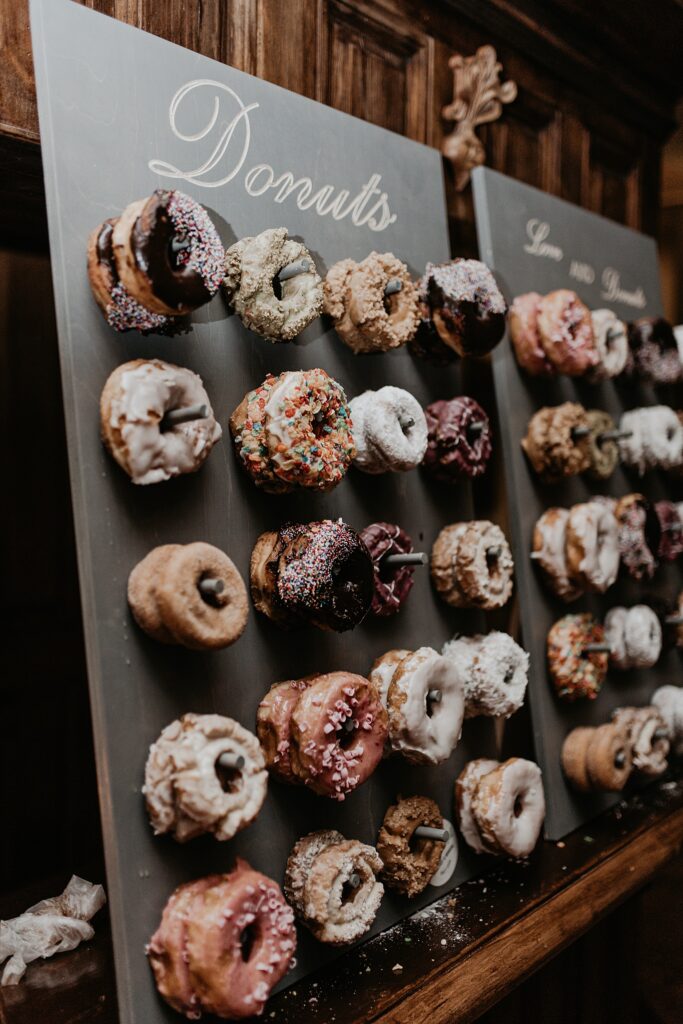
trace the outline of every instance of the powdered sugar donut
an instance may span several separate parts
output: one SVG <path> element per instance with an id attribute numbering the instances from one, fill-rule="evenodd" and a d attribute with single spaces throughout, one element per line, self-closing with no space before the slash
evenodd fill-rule
<path id="1" fill-rule="evenodd" d="M 512 857 L 519 858 L 528 856 L 533 850 L 538 839 L 545 816 L 545 802 L 540 769 L 535 763 L 524 759 L 513 757 L 499 765 L 480 779 L 473 796 L 472 808 L 479 830 L 486 841 Z"/>
<path id="2" fill-rule="evenodd" d="M 522 706 L 526 692 L 529 656 L 507 633 L 494 631 L 487 634 L 468 637 L 457 637 L 445 644 L 442 652 L 445 657 L 455 661 L 465 682 L 465 718 L 483 715 L 508 718 Z"/>
<path id="3" fill-rule="evenodd" d="M 604 621 L 605 640 L 611 649 L 609 662 L 619 669 L 644 668 L 653 666 L 660 657 L 662 645 L 662 629 L 658 616 L 648 605 L 636 605 L 629 608 L 618 607 L 610 609 Z"/>
<path id="4" fill-rule="evenodd" d="M 662 317 L 641 318 L 630 324 L 628 338 L 631 352 L 633 372 L 645 379 L 650 380 L 657 384 L 671 384 L 677 382 L 681 376 L 682 365 L 674 332 L 670 324 Z"/>
<path id="5" fill-rule="evenodd" d="M 547 357 L 557 372 L 571 376 L 581 376 L 596 365 L 599 359 L 594 339 L 591 315 L 588 309 L 574 292 L 566 289 L 561 289 L 552 292 L 542 298 L 538 303 L 537 323 L 540 340 Z"/>
<path id="6" fill-rule="evenodd" d="M 683 461 L 683 425 L 674 410 L 666 406 L 659 405 L 634 409 L 622 414 L 619 427 L 620 432 L 631 435 L 619 439 L 620 456 L 623 462 L 636 468 L 641 475 L 649 468 L 658 467 L 669 470 L 680 466 Z"/>
<path id="7" fill-rule="evenodd" d="M 571 576 L 584 589 L 600 593 L 605 592 L 616 580 L 620 564 L 618 537 L 618 523 L 612 511 L 604 505 L 596 502 L 586 502 L 572 507 L 567 521 L 566 540 L 566 556 L 568 569 Z"/>
<path id="8" fill-rule="evenodd" d="M 657 707 L 627 707 L 615 709 L 612 716 L 615 725 L 626 729 L 632 750 L 632 763 L 634 769 L 649 777 L 656 777 L 664 773 L 668 767 L 667 757 L 670 749 L 667 726 Z"/>
<path id="9" fill-rule="evenodd" d="M 508 601 L 512 592 L 514 563 L 507 540 L 501 528 L 489 521 L 484 520 L 448 526 L 441 531 L 434 544 L 431 555 L 431 571 L 434 584 L 439 594 L 447 603 L 457 607 L 477 607 L 488 610 L 501 607 Z"/>
<path id="10" fill-rule="evenodd" d="M 420 464 L 427 447 L 427 424 L 423 410 L 417 401 L 408 391 L 392 386 L 385 386 L 376 391 L 367 391 L 351 400 L 350 405 L 356 454 L 353 465 L 365 472 L 375 474 L 410 470 Z"/>
<path id="11" fill-rule="evenodd" d="M 626 367 L 629 356 L 629 348 L 626 325 L 620 320 L 612 310 L 605 309 L 591 311 L 591 316 L 594 339 L 599 361 L 589 372 L 588 376 L 592 383 L 615 377 L 622 373 Z"/>
<path id="12" fill-rule="evenodd" d="M 508 315 L 508 325 L 510 337 L 518 364 L 529 373 L 535 376 L 550 376 L 556 373 L 553 363 L 549 360 L 541 343 L 538 327 L 538 309 L 542 296 L 534 291 L 516 297 L 510 307 Z"/>
<path id="13" fill-rule="evenodd" d="M 536 563 L 543 573 L 545 581 L 551 590 L 566 603 L 577 600 L 583 592 L 576 580 L 571 577 L 566 559 L 566 535 L 569 509 L 553 507 L 546 510 L 537 521 L 534 528 L 532 548 Z"/>
<path id="14" fill-rule="evenodd" d="M 487 853 L 496 854 L 500 852 L 498 846 L 489 844 L 481 834 L 473 810 L 473 797 L 479 783 L 484 776 L 498 766 L 499 762 L 491 759 L 480 758 L 468 762 L 457 778 L 455 784 L 455 804 L 458 823 L 462 836 L 475 853 Z"/>
<path id="15" fill-rule="evenodd" d="M 659 711 L 667 727 L 672 750 L 678 756 L 683 756 L 683 688 L 672 685 L 666 685 L 657 689 L 652 696 L 651 702 Z"/>

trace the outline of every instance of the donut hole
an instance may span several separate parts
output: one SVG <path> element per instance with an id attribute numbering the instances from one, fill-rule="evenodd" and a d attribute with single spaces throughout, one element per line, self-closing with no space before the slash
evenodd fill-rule
<path id="1" fill-rule="evenodd" d="M 282 300 L 283 294 L 282 284 L 277 274 L 272 278 L 272 287 L 274 295 L 277 300 Z"/>
<path id="2" fill-rule="evenodd" d="M 258 936 L 258 929 L 255 921 L 244 928 L 240 934 L 239 939 L 241 958 L 245 963 L 249 961 L 252 955 Z"/>
<path id="3" fill-rule="evenodd" d="M 614 766 L 617 770 L 623 769 L 626 763 L 626 752 L 622 749 L 618 749 L 615 753 L 613 762 Z"/>
<path id="4" fill-rule="evenodd" d="M 497 571 L 500 552 L 499 548 L 491 547 L 486 550 L 486 554 L 485 556 L 487 570 L 490 576 Z"/>
<path id="5" fill-rule="evenodd" d="M 425 697 L 425 704 L 426 714 L 428 718 L 432 718 L 437 711 L 441 702 L 442 698 L 440 691 L 435 691 L 438 695 L 432 696 L 430 690 Z"/>
<path id="6" fill-rule="evenodd" d="M 170 238 L 168 249 L 168 259 L 170 264 L 173 269 L 178 269 L 186 265 L 189 259 L 189 251 L 191 248 L 191 240 L 186 231 L 178 231 Z"/>
<path id="7" fill-rule="evenodd" d="M 197 588 L 201 598 L 206 604 L 213 608 L 222 608 L 226 603 L 226 593 L 225 586 L 218 592 L 201 589 L 200 584 L 206 580 L 214 580 L 217 578 L 212 573 L 208 572 L 202 574 L 197 583 Z"/>
<path id="8" fill-rule="evenodd" d="M 328 424 L 327 424 L 325 411 L 322 409 L 315 413 L 311 420 L 311 429 L 313 434 L 316 439 L 327 436 L 325 429 Z"/>
<path id="9" fill-rule="evenodd" d="M 345 881 L 342 886 L 340 899 L 342 905 L 347 905 L 355 900 L 360 888 L 360 880 L 357 875 L 355 875 Z"/>
<path id="10" fill-rule="evenodd" d="M 222 790 L 226 793 L 232 793 L 237 792 L 240 787 L 241 781 L 241 771 L 237 768 L 227 767 L 220 763 L 220 758 L 215 761 L 215 772 Z"/>
<path id="11" fill-rule="evenodd" d="M 524 806 L 522 798 L 520 795 L 516 796 L 513 806 L 513 814 L 515 818 L 519 818 L 523 812 Z"/>
<path id="12" fill-rule="evenodd" d="M 342 749 L 346 749 L 354 743 L 356 738 L 356 733 L 355 720 L 352 718 L 348 718 L 336 729 L 336 741 L 338 746 Z"/>

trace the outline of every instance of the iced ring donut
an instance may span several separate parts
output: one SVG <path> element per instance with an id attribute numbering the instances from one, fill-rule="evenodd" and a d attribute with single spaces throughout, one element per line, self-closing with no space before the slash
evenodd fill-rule
<path id="1" fill-rule="evenodd" d="M 675 335 L 671 326 L 663 317 L 639 319 L 629 325 L 628 337 L 632 358 L 634 373 L 657 384 L 671 384 L 680 380 L 682 367 Z"/>
<path id="2" fill-rule="evenodd" d="M 662 500 L 654 503 L 654 511 L 659 525 L 660 539 L 657 551 L 658 558 L 664 561 L 675 561 L 683 552 L 683 519 L 681 515 L 681 506 L 668 500 Z"/>
<path id="3" fill-rule="evenodd" d="M 599 358 L 595 342 L 590 311 L 573 291 L 566 289 L 560 289 L 543 296 L 538 303 L 537 324 L 540 341 L 545 354 L 557 373 L 573 376 L 581 376 L 598 364 Z"/>
<path id="4" fill-rule="evenodd" d="M 298 841 L 291 851 L 286 866 L 284 887 L 286 895 L 300 921 L 310 930 L 318 941 L 333 945 L 346 945 L 360 939 L 371 927 L 381 903 L 384 887 L 377 877 L 382 868 L 382 862 L 375 848 L 355 840 L 348 840 L 339 832 L 331 829 L 311 833 Z"/>
<path id="5" fill-rule="evenodd" d="M 589 464 L 586 471 L 589 476 L 597 480 L 608 479 L 617 467 L 619 459 L 619 450 L 616 440 L 604 436 L 609 432 L 615 430 L 615 422 L 609 414 L 601 410 L 586 410 L 589 432 L 587 439 Z"/>
<path id="6" fill-rule="evenodd" d="M 329 270 L 324 283 L 324 312 L 332 318 L 339 337 L 355 354 L 386 351 L 404 345 L 415 333 L 419 319 L 417 287 L 411 279 L 407 266 L 390 253 L 381 254 L 374 251 L 359 263 L 347 258 L 339 262 Z M 387 295 L 385 290 L 392 281 L 400 281 L 402 288 Z"/>
<path id="7" fill-rule="evenodd" d="M 610 648 L 610 663 L 615 667 L 621 669 L 644 668 L 652 667 L 658 661 L 662 647 L 662 629 L 658 616 L 649 606 L 641 604 L 630 608 L 616 607 L 609 610 L 604 620 L 605 639 Z"/>
<path id="8" fill-rule="evenodd" d="M 407 652 L 404 658 L 395 664 L 383 699 L 388 713 L 388 741 L 391 752 L 402 754 L 412 764 L 439 764 L 450 756 L 460 737 L 464 716 L 464 680 L 456 663 L 428 647 L 423 647 L 414 652 Z"/>
<path id="9" fill-rule="evenodd" d="M 267 787 L 266 765 L 258 740 L 234 720 L 216 714 L 200 715 L 188 713 L 165 728 L 150 749 L 145 771 L 144 795 L 151 824 L 156 834 L 171 833 L 179 843 L 185 842 L 203 833 L 211 833 L 219 840 L 227 840 L 252 823 L 258 814 L 265 799 Z M 234 763 L 221 765 L 221 757 Z"/>
<path id="10" fill-rule="evenodd" d="M 583 698 L 596 699 L 607 673 L 608 657 L 607 652 L 585 651 L 589 644 L 605 644 L 604 628 L 588 613 L 566 615 L 554 623 L 547 636 L 547 653 L 549 673 L 558 697 L 571 701 Z"/>
<path id="11" fill-rule="evenodd" d="M 374 568 L 371 556 L 361 537 L 343 521 L 323 520 L 307 524 L 289 524 L 259 536 L 252 553 L 250 568 L 251 593 L 256 609 L 278 624 L 286 627 L 308 624 L 324 629 L 342 632 L 356 627 L 370 610 L 374 593 Z"/>
<path id="12" fill-rule="evenodd" d="M 590 462 L 588 440 L 589 424 L 585 409 L 578 403 L 566 402 L 556 407 L 545 407 L 536 412 L 529 422 L 526 435 L 521 444 L 534 471 L 550 482 L 580 473 L 588 469 Z"/>
<path id="13" fill-rule="evenodd" d="M 413 586 L 415 565 L 391 565 L 386 562 L 387 556 L 411 553 L 413 549 L 412 541 L 408 534 L 395 524 L 381 522 L 371 524 L 362 531 L 360 535 L 369 552 L 373 562 L 374 576 L 374 590 L 371 608 L 372 615 L 386 617 L 397 614 Z"/>
<path id="14" fill-rule="evenodd" d="M 489 418 L 481 406 L 472 398 L 463 396 L 448 400 L 443 400 L 432 403 L 425 410 L 428 432 L 428 443 L 424 458 L 424 466 L 436 479 L 448 483 L 456 483 L 465 478 L 476 478 L 485 472 L 492 450 L 491 438 L 492 434 Z"/>
<path id="15" fill-rule="evenodd" d="M 167 333 L 173 322 L 168 317 L 149 311 L 130 295 L 120 281 L 113 253 L 113 229 L 118 219 L 114 218 L 106 220 L 93 231 L 88 241 L 87 260 L 88 274 L 92 292 L 109 326 L 118 332 L 122 332 L 133 329 L 143 333 Z"/>
<path id="16" fill-rule="evenodd" d="M 317 794 L 341 801 L 372 774 L 382 757 L 387 735 L 387 716 L 375 686 L 363 677 L 347 672 L 333 672 L 317 677 L 302 691 L 291 715 L 289 756 L 292 772 Z"/>
<path id="17" fill-rule="evenodd" d="M 551 591 L 567 603 L 577 600 L 583 592 L 576 580 L 571 577 L 566 559 L 566 537 L 569 509 L 553 507 L 546 510 L 535 524 L 532 545 L 534 560 L 542 572 L 545 581 Z"/>
<path id="18" fill-rule="evenodd" d="M 164 545 L 151 551 L 131 572 L 128 582 L 128 599 L 132 614 L 139 626 L 154 639 L 167 644 L 177 644 L 196 650 L 225 648 L 235 642 L 242 634 L 248 618 L 248 603 L 246 589 L 240 575 L 230 558 L 217 548 L 202 541 L 184 545 Z M 205 580 L 212 580 L 212 589 L 205 594 L 201 588 Z"/>
<path id="19" fill-rule="evenodd" d="M 225 252 L 225 275 L 222 283 L 229 303 L 246 327 L 271 342 L 288 342 L 297 336 L 321 313 L 323 300 L 322 283 L 310 253 L 302 243 L 288 238 L 287 228 L 268 228 L 256 236 L 240 239 Z M 309 268 L 284 281 L 279 280 L 278 275 L 287 265 L 304 261 Z"/>
<path id="20" fill-rule="evenodd" d="M 222 1019 L 235 1020 L 261 1014 L 272 989 L 290 968 L 296 947 L 294 916 L 276 883 L 239 859 L 230 874 L 212 876 L 178 886 L 166 904 L 161 921 L 146 950 L 159 993 L 169 1005 L 190 1019 L 198 1019 L 203 1013 L 214 1014 Z"/>
<path id="21" fill-rule="evenodd" d="M 672 751 L 678 756 L 683 755 L 683 688 L 671 685 L 666 685 L 657 689 L 652 696 L 651 704 L 657 708 L 664 722 L 667 729 Z"/>
<path id="22" fill-rule="evenodd" d="M 632 466 L 642 475 L 649 469 L 658 467 L 666 470 L 677 469 L 683 462 L 683 425 L 675 411 L 667 406 L 660 405 L 633 409 L 624 413 L 620 420 L 619 431 L 625 435 L 619 439 L 620 457 L 625 464 Z"/>
<path id="23" fill-rule="evenodd" d="M 272 775 L 279 780 L 291 784 L 298 784 L 302 781 L 292 772 L 290 757 L 291 718 L 301 693 L 316 677 L 312 676 L 301 679 L 274 683 L 261 701 L 257 710 L 257 720 L 256 731 L 265 760 L 266 766 Z"/>
<path id="24" fill-rule="evenodd" d="M 657 554 L 660 541 L 660 528 L 653 507 L 642 494 L 635 493 L 624 496 L 616 503 L 615 514 L 619 528 L 619 545 L 621 561 L 630 576 L 637 581 L 653 578 L 658 565 Z"/>
<path id="25" fill-rule="evenodd" d="M 421 826 L 442 829 L 443 819 L 437 804 L 429 798 L 422 796 L 414 796 L 406 798 L 401 798 L 387 809 L 378 835 L 377 852 L 383 863 L 381 877 L 387 886 L 410 897 L 414 897 L 424 890 L 438 869 L 445 844 L 442 840 L 414 837 L 415 829 Z"/>
<path id="26" fill-rule="evenodd" d="M 157 360 L 138 359 L 122 364 L 111 373 L 105 384 L 100 401 L 101 435 L 107 450 L 135 484 L 152 484 L 199 469 L 222 434 L 221 427 L 216 421 L 200 377 L 190 370 Z M 169 412 L 193 406 L 205 406 L 207 415 L 187 422 L 168 424 L 165 418 Z"/>
<path id="27" fill-rule="evenodd" d="M 508 315 L 508 325 L 510 338 L 518 364 L 533 376 L 550 376 L 556 373 L 553 363 L 549 360 L 541 343 L 538 327 L 538 307 L 542 296 L 534 291 L 516 297 L 511 304 Z"/>
<path id="28" fill-rule="evenodd" d="M 206 211 L 199 203 L 179 191 L 158 189 L 149 197 L 129 204 L 113 227 L 113 250 L 119 277 L 128 294 L 150 311 L 167 316 L 185 315 L 206 303 L 217 293 L 223 276 L 224 249 L 217 231 Z"/>
<path id="29" fill-rule="evenodd" d="M 658 709 L 652 706 L 644 707 L 625 707 L 614 710 L 612 718 L 615 724 L 626 729 L 632 750 L 632 761 L 633 769 L 648 777 L 656 777 L 664 773 L 668 767 L 667 758 L 670 746 L 666 724 Z"/>
<path id="30" fill-rule="evenodd" d="M 627 729 L 620 723 L 613 722 L 599 727 L 579 727 L 572 730 L 564 740 L 561 753 L 561 762 L 564 773 L 574 788 L 581 792 L 601 791 L 616 792 L 622 790 L 632 770 L 632 748 Z"/>
<path id="31" fill-rule="evenodd" d="M 465 718 L 482 715 L 508 718 L 523 705 L 528 679 L 529 655 L 506 633 L 494 631 L 487 634 L 468 637 L 456 637 L 444 645 L 442 653 L 447 658 L 455 661 L 465 684 Z"/>
<path id="32" fill-rule="evenodd" d="M 385 386 L 376 391 L 366 391 L 349 402 L 353 426 L 353 437 L 356 447 L 355 466 L 367 473 L 374 474 L 407 471 L 421 464 L 427 445 L 427 423 L 421 407 L 417 401 L 408 391 L 392 386 Z"/>
<path id="33" fill-rule="evenodd" d="M 498 766 L 499 762 L 489 759 L 480 758 L 468 762 L 457 778 L 455 784 L 455 801 L 456 815 L 460 831 L 467 844 L 476 853 L 488 853 L 495 854 L 499 852 L 498 848 L 489 845 L 480 832 L 472 808 L 472 799 L 481 778 Z"/>
<path id="34" fill-rule="evenodd" d="M 296 486 L 327 492 L 337 485 L 345 474 L 355 454 L 349 406 L 342 387 L 321 369 L 286 371 L 277 377 L 268 376 L 259 388 L 247 394 L 230 418 L 230 428 L 240 462 L 256 485 L 271 493 L 280 493 L 292 490 Z"/>
<path id="35" fill-rule="evenodd" d="M 474 762 L 478 770 L 469 774 L 467 765 L 460 777 L 463 782 L 456 789 L 461 827 L 464 818 L 467 822 L 467 834 L 463 829 L 463 837 L 469 842 L 468 835 L 474 830 L 476 838 L 472 848 L 477 852 L 488 852 L 502 854 L 517 858 L 527 857 L 533 851 L 539 836 L 545 815 L 545 802 L 540 769 L 534 762 L 514 757 L 502 763 L 494 762 L 490 770 L 484 770 L 482 762 Z"/>
<path id="36" fill-rule="evenodd" d="M 626 326 L 610 309 L 599 309 L 591 312 L 591 317 L 594 339 L 598 357 L 598 362 L 588 373 L 589 380 L 595 383 L 616 377 L 624 371 L 629 359 L 629 346 Z"/>
<path id="37" fill-rule="evenodd" d="M 382 704 L 386 706 L 388 690 L 398 664 L 406 658 L 411 652 L 406 649 L 392 649 L 379 657 L 374 661 L 369 674 L 369 679 L 377 688 Z"/>
<path id="38" fill-rule="evenodd" d="M 490 352 L 500 341 L 504 333 L 507 305 L 491 271 L 484 263 L 476 260 L 458 258 L 443 264 L 427 264 L 423 281 L 424 293 L 434 327 L 443 343 L 461 356 L 483 356 Z"/>
<path id="39" fill-rule="evenodd" d="M 500 527 L 486 520 L 448 526 L 442 529 L 433 546 L 431 556 L 431 573 L 436 590 L 446 603 L 458 607 L 476 607 L 487 610 L 502 607 L 509 599 L 512 592 L 514 564 L 508 542 Z"/>
<path id="40" fill-rule="evenodd" d="M 618 533 L 618 524 L 613 512 L 603 504 L 591 501 L 572 506 L 567 522 L 566 535 L 566 560 L 570 576 L 582 589 L 603 594 L 616 581 L 620 564 Z"/>

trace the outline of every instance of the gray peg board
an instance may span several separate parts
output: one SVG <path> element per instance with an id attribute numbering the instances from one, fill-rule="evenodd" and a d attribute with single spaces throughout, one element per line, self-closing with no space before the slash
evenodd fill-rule
<path id="1" fill-rule="evenodd" d="M 166 724 L 187 711 L 225 713 L 253 730 L 258 702 L 274 681 L 342 668 L 366 674 L 374 658 L 393 647 L 439 646 L 456 631 L 474 633 L 485 625 L 480 613 L 456 613 L 434 599 L 427 569 L 418 570 L 413 591 L 399 616 L 364 623 L 353 634 L 335 635 L 310 629 L 284 633 L 252 611 L 246 632 L 234 646 L 220 653 L 199 653 L 157 645 L 136 628 L 126 607 L 126 580 L 131 569 L 154 545 L 203 539 L 227 551 L 247 578 L 250 551 L 259 533 L 287 521 L 341 516 L 357 528 L 380 519 L 399 522 L 426 551 L 443 525 L 473 515 L 469 486 L 445 490 L 415 472 L 370 478 L 353 470 L 331 495 L 265 496 L 238 470 L 228 432 L 228 416 L 244 395 L 270 372 L 321 366 L 343 384 L 349 396 L 390 383 L 407 388 L 423 403 L 461 393 L 461 369 L 435 370 L 413 361 L 407 351 L 355 358 L 320 318 L 294 344 L 274 346 L 243 329 L 220 295 L 194 315 L 190 333 L 173 339 L 115 334 L 104 322 L 90 294 L 85 263 L 87 236 L 97 224 L 158 187 L 179 187 L 208 207 L 225 243 L 282 224 L 311 249 L 321 274 L 342 257 L 364 258 L 373 248 L 398 254 L 418 276 L 428 261 L 450 256 L 439 153 L 64 0 L 31 0 L 31 16 L 83 614 L 122 1024 L 153 1024 L 178 1018 L 157 996 L 143 951 L 169 895 L 183 881 L 230 868 L 238 854 L 281 883 L 286 857 L 298 836 L 326 826 L 373 844 L 386 807 L 400 794 L 429 794 L 452 819 L 452 781 L 467 759 L 496 753 L 491 721 L 470 721 L 454 756 L 439 768 L 413 768 L 401 759 L 384 763 L 372 779 L 341 805 L 299 789 L 272 784 L 257 822 L 226 844 L 206 837 L 182 846 L 151 833 L 140 792 L 148 748 Z M 202 376 L 225 435 L 199 473 L 154 486 L 136 488 L 105 453 L 99 439 L 98 398 L 107 376 L 118 364 L 136 357 L 159 357 L 190 367 Z M 388 891 L 371 934 L 377 933 L 482 869 L 476 858 L 462 851 L 454 876 L 411 902 Z M 297 967 L 284 981 L 290 983 L 338 954 L 301 932 Z M 336 211 L 356 210 L 336 220 L 306 203 L 326 185 L 329 202 L 347 190 Z M 288 194 L 284 185 L 310 177 Z M 175 124 L 168 110 L 176 96 Z"/>
<path id="2" fill-rule="evenodd" d="M 658 388 L 622 377 L 593 386 L 581 378 L 533 378 L 519 367 L 507 337 L 493 353 L 494 381 L 500 421 L 504 426 L 503 443 L 524 643 L 531 656 L 530 701 L 537 756 L 544 774 L 547 805 L 546 837 L 557 840 L 618 800 L 614 795 L 578 795 L 569 788 L 561 771 L 560 752 L 564 737 L 574 726 L 602 724 L 616 706 L 647 704 L 658 685 L 681 682 L 681 664 L 677 651 L 666 651 L 653 669 L 622 672 L 611 670 L 598 699 L 568 704 L 555 698 L 546 668 L 546 634 L 553 622 L 567 612 L 587 610 L 602 619 L 610 607 L 647 601 L 647 595 L 674 596 L 683 585 L 680 563 L 661 566 L 651 583 L 636 584 L 622 571 L 615 585 L 603 595 L 588 595 L 567 606 L 547 590 L 529 557 L 535 520 L 550 505 L 570 506 L 598 494 L 620 496 L 638 490 L 653 499 L 681 497 L 681 482 L 660 472 L 648 472 L 642 479 L 632 470 L 620 466 L 608 482 L 597 482 L 580 475 L 553 485 L 544 484 L 532 471 L 519 444 L 536 409 L 570 400 L 607 411 L 618 421 L 623 410 L 657 403 L 681 407 L 681 386 Z M 473 174 L 476 219 L 481 257 L 494 271 L 507 299 L 532 290 L 544 294 L 558 288 L 574 289 L 591 309 L 608 307 L 625 321 L 663 312 L 655 240 L 482 167 Z"/>

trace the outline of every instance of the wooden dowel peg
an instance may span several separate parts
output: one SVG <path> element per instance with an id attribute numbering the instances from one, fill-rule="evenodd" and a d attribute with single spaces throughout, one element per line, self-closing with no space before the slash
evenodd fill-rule
<path id="1" fill-rule="evenodd" d="M 387 555 L 383 560 L 384 564 L 390 566 L 417 565 L 426 565 L 428 560 L 427 554 L 423 552 L 411 552 L 405 553 Z"/>
<path id="2" fill-rule="evenodd" d="M 280 282 L 284 282 L 303 273 L 309 272 L 313 266 L 312 262 L 307 259 L 301 259 L 285 266 L 279 272 L 277 276 Z"/>
<path id="3" fill-rule="evenodd" d="M 228 753 L 223 753 L 218 759 L 218 763 L 222 768 L 240 771 L 245 767 L 245 758 L 241 755 L 236 755 Z"/>
<path id="4" fill-rule="evenodd" d="M 571 435 L 573 440 L 579 439 L 587 436 L 590 432 L 590 428 L 586 426 L 581 427 L 576 427 L 571 429 Z"/>
<path id="5" fill-rule="evenodd" d="M 683 625 L 683 615 L 679 614 L 676 614 L 665 617 L 665 623 L 668 625 Z"/>
<path id="6" fill-rule="evenodd" d="M 438 840 L 446 843 L 450 835 L 446 829 L 440 829 L 428 826 L 418 826 L 413 833 L 417 838 Z"/>
<path id="7" fill-rule="evenodd" d="M 633 431 L 623 431 L 616 429 L 602 432 L 597 437 L 598 442 L 601 443 L 607 440 L 614 440 L 627 439 L 633 435 Z"/>
<path id="8" fill-rule="evenodd" d="M 201 579 L 197 587 L 204 596 L 217 596 L 221 594 L 225 587 L 224 581 L 221 579 L 209 578 Z"/>
<path id="9" fill-rule="evenodd" d="M 440 703 L 442 700 L 442 691 L 437 689 L 428 690 L 427 699 L 429 703 Z"/>
<path id="10" fill-rule="evenodd" d="M 403 282 L 398 278 L 394 278 L 389 281 L 385 287 L 384 292 L 384 296 L 388 297 L 401 291 L 403 287 Z"/>
<path id="11" fill-rule="evenodd" d="M 161 422 L 161 429 L 169 428 L 187 422 L 207 418 L 209 414 L 209 407 L 203 403 L 191 406 L 170 410 L 164 416 Z"/>
<path id="12" fill-rule="evenodd" d="M 583 647 L 582 654 L 595 653 L 605 653 L 610 654 L 612 653 L 612 649 L 608 643 L 589 643 Z"/>

